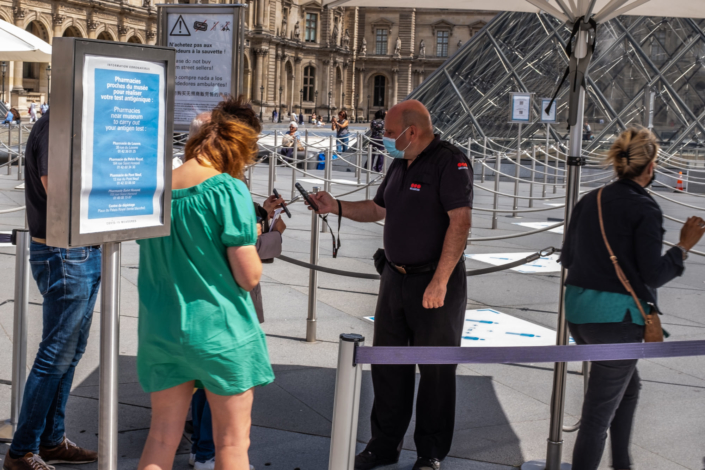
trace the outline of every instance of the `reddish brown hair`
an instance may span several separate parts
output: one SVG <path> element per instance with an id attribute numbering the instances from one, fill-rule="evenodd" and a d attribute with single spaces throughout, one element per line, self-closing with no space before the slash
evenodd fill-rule
<path id="1" fill-rule="evenodd" d="M 235 99 L 231 97 L 220 103 L 212 113 L 210 122 L 205 123 L 198 134 L 189 139 L 185 148 L 185 161 L 195 158 L 201 166 L 213 166 L 217 171 L 229 174 L 236 178 L 242 178 L 244 168 L 253 162 L 259 150 L 257 143 L 261 127 L 255 128 L 249 123 L 249 119 L 242 119 L 232 110 L 242 110 L 243 118 L 247 115 L 246 111 L 247 101 L 242 97 Z M 249 111 L 254 114 L 250 107 Z"/>

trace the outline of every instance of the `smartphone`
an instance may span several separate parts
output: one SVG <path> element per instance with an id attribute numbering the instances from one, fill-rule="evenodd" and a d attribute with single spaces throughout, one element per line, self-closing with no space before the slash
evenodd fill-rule
<path id="1" fill-rule="evenodd" d="M 314 211 L 318 212 L 319 211 L 319 207 L 317 205 L 313 200 L 309 194 L 298 181 L 295 185 L 296 189 L 300 192 L 305 201 L 312 207 Z"/>
<path id="2" fill-rule="evenodd" d="M 286 204 L 282 203 L 282 208 L 288 217 L 291 218 L 291 214 L 286 205 Z M 273 188 L 273 193 L 274 195 L 277 199 L 281 197 L 276 189 L 277 188 Z"/>

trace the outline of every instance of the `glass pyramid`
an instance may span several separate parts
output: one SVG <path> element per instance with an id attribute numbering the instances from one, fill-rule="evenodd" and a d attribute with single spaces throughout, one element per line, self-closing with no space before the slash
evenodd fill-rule
<path id="1" fill-rule="evenodd" d="M 621 131 L 631 124 L 649 125 L 649 109 L 653 109 L 651 123 L 666 153 L 699 153 L 697 148 L 705 139 L 705 20 L 623 16 L 597 26 L 597 47 L 590 68 L 587 86 L 585 118 L 595 138 L 582 144 L 586 152 L 608 146 Z M 510 147 L 517 137 L 517 124 L 509 124 L 509 92 L 533 92 L 535 98 L 551 98 L 568 64 L 564 46 L 571 33 L 569 27 L 550 15 L 523 13 L 501 13 L 413 92 L 409 97 L 422 101 L 431 112 L 435 126 L 446 138 L 465 143 L 470 138 L 482 141 L 485 136 Z M 552 127 L 552 138 L 567 138 L 567 79 L 558 95 L 558 116 L 562 124 Z M 538 121 L 540 100 L 534 99 L 531 124 L 523 126 L 522 139 L 539 139 L 545 136 L 546 126 Z"/>

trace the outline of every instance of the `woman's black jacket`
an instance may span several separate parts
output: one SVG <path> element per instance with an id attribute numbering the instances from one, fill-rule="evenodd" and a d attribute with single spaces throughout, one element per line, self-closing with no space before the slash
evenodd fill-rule
<path id="1" fill-rule="evenodd" d="M 674 246 L 663 254 L 663 216 L 659 206 L 643 187 L 631 180 L 622 179 L 605 187 L 602 197 L 603 215 L 607 238 L 621 266 L 639 298 L 657 305 L 656 289 L 682 274 L 684 270 L 681 250 Z M 584 196 L 575 207 L 567 232 L 561 256 L 561 263 L 569 270 L 566 283 L 578 287 L 602 291 L 628 294 L 618 278 L 601 234 L 597 206 L 597 189 Z"/>

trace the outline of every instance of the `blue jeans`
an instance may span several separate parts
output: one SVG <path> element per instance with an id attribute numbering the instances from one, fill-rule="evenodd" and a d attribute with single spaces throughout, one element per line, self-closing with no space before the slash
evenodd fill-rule
<path id="1" fill-rule="evenodd" d="M 337 153 L 339 154 L 348 150 L 348 146 L 349 136 L 345 136 L 341 137 L 337 137 Z"/>
<path id="2" fill-rule="evenodd" d="M 76 365 L 85 351 L 101 276 L 101 254 L 99 249 L 91 247 L 66 249 L 47 246 L 33 241 L 30 247 L 30 263 L 33 276 L 43 297 L 43 328 L 42 339 L 32 368 L 27 379 L 17 429 L 10 448 L 13 455 L 24 455 L 28 452 L 38 453 L 39 445 L 50 448 L 59 445 L 63 440 L 65 432 L 64 421 L 66 404 L 70 393 Z"/>
<path id="3" fill-rule="evenodd" d="M 573 470 L 597 470 L 603 454 L 608 430 L 610 431 L 612 462 L 613 468 L 621 470 L 631 469 L 629 446 L 633 422 L 640 389 L 640 381 L 636 366 L 638 360 L 617 360 L 591 362 L 587 392 L 584 399 L 580 426 L 574 447 L 572 465 Z M 644 336 L 644 326 L 632 323 L 628 312 L 623 322 L 617 323 L 608 323 L 568 324 L 572 336 L 578 344 L 641 343 Z"/>
<path id="4" fill-rule="evenodd" d="M 194 394 L 192 398 L 192 411 L 193 421 L 192 448 L 191 453 L 196 455 L 196 461 L 203 463 L 211 459 L 215 456 L 215 447 L 213 437 L 211 411 L 207 399 L 205 390 L 199 389 Z"/>

